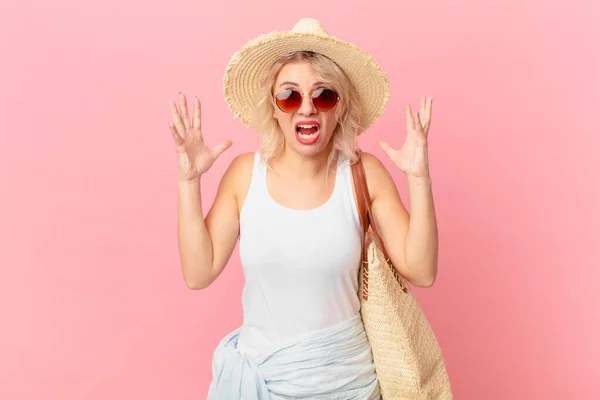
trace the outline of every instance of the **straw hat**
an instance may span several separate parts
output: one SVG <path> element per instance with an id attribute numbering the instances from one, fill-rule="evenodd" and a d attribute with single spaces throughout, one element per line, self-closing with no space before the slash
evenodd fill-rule
<path id="1" fill-rule="evenodd" d="M 259 99 L 260 83 L 271 66 L 284 55 L 297 51 L 310 51 L 324 55 L 334 61 L 344 72 L 356 89 L 364 112 L 364 117 L 361 123 L 362 128 L 361 133 L 372 125 L 382 114 L 388 102 L 390 90 L 386 75 L 371 55 L 352 44 L 328 35 L 320 22 L 315 19 L 307 18 L 299 21 L 291 31 L 282 31 L 261 35 L 245 44 L 240 50 L 233 55 L 226 68 L 223 80 L 225 98 L 231 111 L 247 128 L 254 128 L 251 117 Z"/>

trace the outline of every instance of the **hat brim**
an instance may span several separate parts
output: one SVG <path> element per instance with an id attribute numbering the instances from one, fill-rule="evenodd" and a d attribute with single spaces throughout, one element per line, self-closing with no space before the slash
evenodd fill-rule
<path id="1" fill-rule="evenodd" d="M 334 61 L 344 72 L 357 91 L 364 115 L 359 134 L 369 128 L 383 113 L 389 100 L 390 90 L 387 77 L 373 57 L 353 44 L 326 35 L 286 31 L 263 35 L 249 42 L 233 55 L 226 68 L 223 80 L 224 94 L 230 110 L 247 128 L 255 128 L 252 119 L 253 112 L 257 105 L 261 82 L 265 75 L 275 62 L 285 55 L 297 51 L 309 51 L 322 54 Z"/>

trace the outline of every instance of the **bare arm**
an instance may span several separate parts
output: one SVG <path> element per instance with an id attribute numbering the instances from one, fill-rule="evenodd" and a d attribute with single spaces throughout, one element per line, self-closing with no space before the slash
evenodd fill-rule
<path id="1" fill-rule="evenodd" d="M 239 156 L 232 163 L 224 175 L 219 186 L 214 202 L 205 219 L 203 215 L 201 201 L 200 179 L 190 183 L 180 182 L 179 193 L 178 237 L 183 276 L 188 287 L 195 289 L 207 288 L 220 274 L 229 260 L 234 249 L 239 235 L 239 211 L 236 190 L 245 171 L 241 171 L 247 161 L 247 156 Z"/>
<path id="2" fill-rule="evenodd" d="M 430 177 L 417 177 L 409 176 L 408 181 L 411 210 L 410 221 L 405 241 L 406 255 L 406 263 L 415 275 L 421 277 L 421 286 L 429 287 L 433 285 L 437 277 L 438 265 L 438 236 L 437 219 L 435 211 L 432 190 L 432 183 Z"/>
<path id="3" fill-rule="evenodd" d="M 198 189 L 189 187 L 180 188 L 178 237 L 182 271 L 186 283 L 190 289 L 203 289 L 209 286 L 223 271 L 232 254 L 238 239 L 240 230 L 239 213 L 249 186 L 252 173 L 253 157 L 252 152 L 235 158 L 223 176 L 213 204 L 206 217 L 202 219 L 202 208 L 200 196 L 200 184 L 194 185 Z"/>
<path id="4" fill-rule="evenodd" d="M 203 214 L 201 199 L 201 185 L 200 178 L 194 182 L 179 182 L 178 221 L 178 235 L 179 251 L 183 276 L 188 287 L 192 289 L 200 289 L 208 287 L 219 275 L 231 254 L 227 249 L 234 246 L 237 235 L 236 215 L 233 214 L 230 206 L 231 202 L 226 193 L 220 196 L 220 200 L 216 199 L 211 211 L 216 208 L 225 212 L 219 213 L 222 217 L 221 222 L 224 226 L 220 235 L 215 235 L 215 246 Z M 214 261 L 225 258 L 225 262 L 217 263 Z"/>
<path id="5" fill-rule="evenodd" d="M 173 102 L 169 101 L 173 121 L 169 126 L 175 143 L 179 166 L 178 207 L 178 242 L 182 271 L 186 284 L 193 289 L 201 289 L 209 286 L 222 271 L 231 255 L 238 236 L 239 228 L 238 211 L 236 198 L 236 176 L 241 162 L 234 160 L 222 179 L 213 205 L 205 220 L 203 215 L 201 193 L 201 178 L 211 167 L 217 158 L 231 145 L 231 141 L 226 140 L 211 148 L 205 144 L 201 128 L 201 110 L 199 98 L 195 98 L 193 120 L 189 116 L 185 97 L 181 92 L 179 96 L 181 104 L 179 110 Z"/>
<path id="6" fill-rule="evenodd" d="M 432 195 L 430 178 L 421 179 L 408 176 L 411 208 L 410 216 L 401 200 L 394 182 L 389 173 L 379 159 L 369 153 L 363 153 L 363 161 L 367 182 L 372 199 L 372 209 L 377 226 L 386 247 L 390 260 L 400 274 L 415 286 L 429 287 L 434 284 L 437 273 L 437 265 L 438 243 L 437 226 Z"/>
<path id="7" fill-rule="evenodd" d="M 431 120 L 433 98 L 422 96 L 419 110 L 414 113 L 408 103 L 405 108 L 406 128 L 406 139 L 401 149 L 395 150 L 386 142 L 380 142 L 380 146 L 400 170 L 406 174 L 408 179 L 411 210 L 410 216 L 406 211 L 398 195 L 396 187 L 388 172 L 375 156 L 366 156 L 369 171 L 365 171 L 368 181 L 370 176 L 374 187 L 373 212 L 390 257 L 399 272 L 415 285 L 425 287 L 432 286 L 436 280 L 438 268 L 438 233 L 429 168 L 428 137 Z"/>

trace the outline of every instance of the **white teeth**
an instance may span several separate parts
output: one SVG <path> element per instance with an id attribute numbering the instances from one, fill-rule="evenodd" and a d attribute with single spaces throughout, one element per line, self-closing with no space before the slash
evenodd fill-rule
<path id="1" fill-rule="evenodd" d="M 298 133 L 299 136 L 304 139 L 310 139 L 314 138 L 317 134 L 316 131 L 315 133 L 309 134 Z"/>
<path id="2" fill-rule="evenodd" d="M 317 125 L 311 124 L 301 124 L 297 125 L 297 133 L 299 137 L 305 140 L 307 140 L 314 139 L 317 135 L 319 131 L 319 129 Z M 300 132 L 300 129 L 315 129 L 315 131 L 314 132 L 309 134 Z"/>

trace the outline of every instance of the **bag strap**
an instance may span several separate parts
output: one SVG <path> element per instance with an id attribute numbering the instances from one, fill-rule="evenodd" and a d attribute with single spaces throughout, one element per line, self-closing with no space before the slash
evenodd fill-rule
<path id="1" fill-rule="evenodd" d="M 369 225 L 368 212 L 366 208 L 365 201 L 365 196 L 363 193 L 361 178 L 365 176 L 360 174 L 359 170 L 363 168 L 362 165 L 361 159 L 360 157 L 357 162 L 351 165 L 352 174 L 353 178 L 354 188 L 356 195 L 357 205 L 359 217 L 362 229 L 362 260 L 365 261 L 367 260 L 366 253 L 366 245 L 365 240 Z"/>
<path id="2" fill-rule="evenodd" d="M 363 286 L 362 295 L 364 300 L 368 300 L 368 257 L 367 250 L 368 246 L 367 239 L 367 234 L 370 225 L 373 234 L 373 238 L 383 253 L 389 265 L 389 259 L 382 240 L 377 229 L 371 208 L 371 200 L 365 175 L 364 167 L 362 163 L 362 153 L 359 149 L 358 156 L 358 160 L 351 167 L 357 202 L 357 206 L 362 229 L 362 252 L 363 274 Z"/>
<path id="3" fill-rule="evenodd" d="M 389 263 L 389 258 L 382 239 L 378 231 L 371 209 L 371 200 L 366 179 L 361 154 L 362 153 L 359 149 L 359 160 L 351 166 L 354 184 L 357 200 L 357 206 L 359 211 L 359 215 L 362 227 L 363 249 L 363 261 L 367 262 L 367 254 L 365 242 L 367 232 L 370 225 L 374 239 L 381 250 L 385 258 Z"/>
<path id="4" fill-rule="evenodd" d="M 372 236 L 383 255 L 400 286 L 402 290 L 406 293 L 407 289 L 403 283 L 397 270 L 392 265 L 383 241 L 378 231 L 371 208 L 371 200 L 365 175 L 364 167 L 362 161 L 362 153 L 359 149 L 358 155 L 359 157 L 357 162 L 351 165 L 352 174 L 357 201 L 357 206 L 362 229 L 362 258 L 364 274 L 363 275 L 363 297 L 366 301 L 368 297 L 368 274 L 367 233 L 370 225 L 373 236 Z"/>

